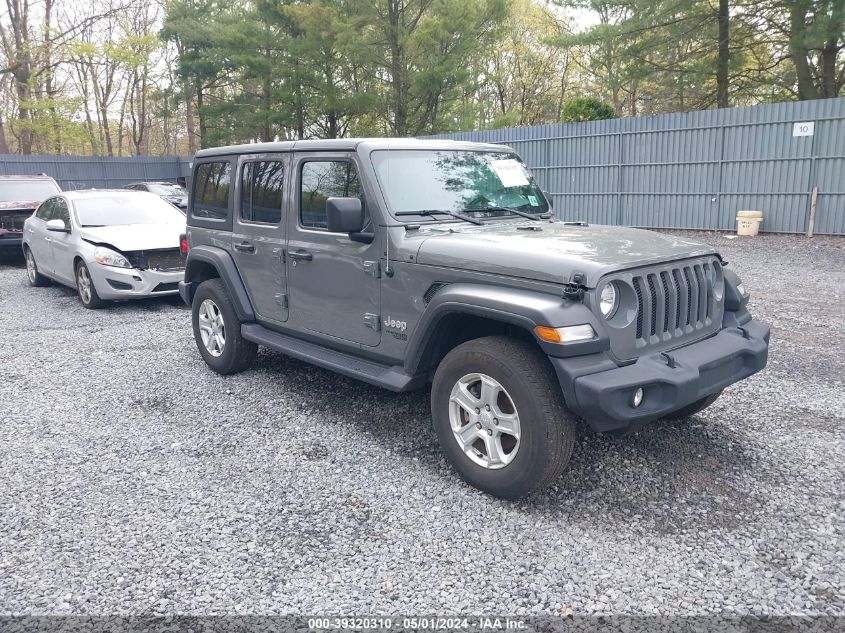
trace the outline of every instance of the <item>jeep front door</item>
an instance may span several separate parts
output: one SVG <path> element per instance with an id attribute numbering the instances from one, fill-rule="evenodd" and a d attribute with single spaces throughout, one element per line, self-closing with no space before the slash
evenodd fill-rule
<path id="1" fill-rule="evenodd" d="M 286 216 L 284 198 L 289 158 L 285 155 L 256 155 L 242 158 L 239 165 L 231 251 L 257 316 L 264 321 L 285 322 L 288 318 L 287 277 L 284 259 Z"/>
<path id="2" fill-rule="evenodd" d="M 365 231 L 372 231 L 365 197 L 354 155 L 349 154 L 301 153 L 294 157 L 297 186 L 294 195 L 297 212 L 291 219 L 287 253 L 292 325 L 301 330 L 368 346 L 377 346 L 380 341 L 380 324 L 379 235 L 371 243 L 353 242 L 348 234 L 327 232 L 326 201 L 329 197 L 358 197 L 362 200 L 365 216 Z"/>

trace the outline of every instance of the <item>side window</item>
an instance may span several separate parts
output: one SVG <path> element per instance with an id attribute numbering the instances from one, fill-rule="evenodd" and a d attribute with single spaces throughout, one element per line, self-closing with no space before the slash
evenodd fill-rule
<path id="1" fill-rule="evenodd" d="M 201 163 L 197 168 L 194 180 L 193 215 L 198 218 L 225 220 L 228 216 L 230 181 L 230 162 L 221 162 Z"/>
<path id="2" fill-rule="evenodd" d="M 303 164 L 301 176 L 300 211 L 300 220 L 303 227 L 319 229 L 327 229 L 326 200 L 330 197 L 359 197 L 364 203 L 363 190 L 354 163 L 350 161 L 340 160 L 331 161 L 310 161 Z"/>
<path id="3" fill-rule="evenodd" d="M 36 211 L 36 217 L 40 219 L 45 221 L 49 220 L 52 210 L 53 204 L 55 199 L 51 198 L 51 199 L 46 200 L 40 205 Z"/>
<path id="4" fill-rule="evenodd" d="M 243 164 L 241 177 L 240 212 L 241 219 L 246 222 L 277 224 L 281 221 L 282 211 L 284 164 L 279 161 L 256 161 Z"/>
<path id="5" fill-rule="evenodd" d="M 69 209 L 66 201 L 61 198 L 54 198 L 52 206 L 52 212 L 49 219 L 59 219 L 64 221 L 66 227 L 70 228 L 71 224 L 70 222 Z"/>

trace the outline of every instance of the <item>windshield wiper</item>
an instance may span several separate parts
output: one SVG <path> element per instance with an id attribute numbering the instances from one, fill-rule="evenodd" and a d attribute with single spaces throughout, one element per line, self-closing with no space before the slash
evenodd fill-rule
<path id="1" fill-rule="evenodd" d="M 549 218 L 550 216 L 548 211 L 542 213 L 534 214 L 513 207 L 501 206 L 491 206 L 485 207 L 467 209 L 464 211 L 491 211 L 508 212 L 519 216 L 537 221 Z"/>
<path id="2" fill-rule="evenodd" d="M 438 214 L 447 215 L 477 225 L 483 225 L 483 222 L 475 218 L 459 213 L 446 210 L 428 209 L 412 211 L 398 211 L 393 214 L 398 217 L 403 216 L 409 216 L 416 215 L 428 217 L 432 217 Z"/>

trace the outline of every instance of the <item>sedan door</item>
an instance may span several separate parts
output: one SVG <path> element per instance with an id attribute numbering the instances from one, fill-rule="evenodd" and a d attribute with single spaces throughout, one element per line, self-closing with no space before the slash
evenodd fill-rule
<path id="1" fill-rule="evenodd" d="M 69 232 L 49 232 L 52 251 L 53 274 L 60 280 L 73 284 L 75 283 L 75 272 L 73 268 L 73 261 L 76 254 L 76 234 L 72 228 L 68 201 L 60 197 L 56 197 L 50 218 L 63 220 Z"/>
<path id="2" fill-rule="evenodd" d="M 52 248 L 50 242 L 54 234 L 46 230 L 46 221 L 50 219 L 56 198 L 48 198 L 38 208 L 33 216 L 27 221 L 25 231 L 26 242 L 32 253 L 39 271 L 44 274 L 52 274 L 53 266 Z"/>

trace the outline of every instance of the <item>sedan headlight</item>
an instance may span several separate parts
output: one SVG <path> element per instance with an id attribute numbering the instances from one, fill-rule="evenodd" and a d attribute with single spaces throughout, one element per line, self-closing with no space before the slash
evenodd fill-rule
<path id="1" fill-rule="evenodd" d="M 602 314 L 606 319 L 610 319 L 615 313 L 619 304 L 619 294 L 616 289 L 614 281 L 606 285 L 605 285 L 600 294 L 599 307 Z"/>
<path id="2" fill-rule="evenodd" d="M 132 267 L 130 263 L 124 256 L 117 252 L 104 247 L 96 247 L 94 258 L 97 263 L 103 265 L 124 268 L 130 268 Z"/>

